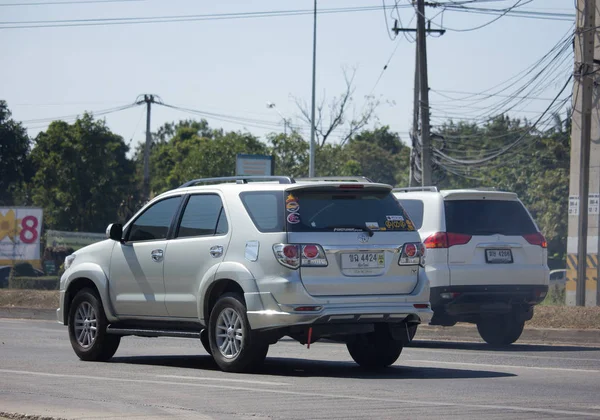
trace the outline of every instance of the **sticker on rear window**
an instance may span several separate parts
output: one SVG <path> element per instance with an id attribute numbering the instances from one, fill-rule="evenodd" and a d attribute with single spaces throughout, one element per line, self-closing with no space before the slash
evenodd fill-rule
<path id="1" fill-rule="evenodd" d="M 414 231 L 415 229 L 415 228 L 413 224 L 410 220 L 407 220 L 406 223 L 407 226 L 409 231 Z"/>
<path id="2" fill-rule="evenodd" d="M 379 230 L 379 224 L 376 222 L 366 222 L 365 224 L 367 228 L 372 229 Z"/>
<path id="3" fill-rule="evenodd" d="M 385 218 L 389 221 L 403 221 L 405 220 L 403 216 L 397 215 L 389 215 Z"/>
<path id="4" fill-rule="evenodd" d="M 300 207 L 297 201 L 290 201 L 286 203 L 286 208 L 288 212 L 296 212 L 298 211 Z"/>
<path id="5" fill-rule="evenodd" d="M 292 224 L 296 224 L 300 223 L 300 215 L 297 213 L 290 213 L 287 217 L 287 219 L 288 223 Z"/>
<path id="6" fill-rule="evenodd" d="M 397 220 L 395 221 L 387 220 L 385 223 L 387 228 L 391 230 L 406 229 L 407 225 L 408 224 L 404 221 Z"/>

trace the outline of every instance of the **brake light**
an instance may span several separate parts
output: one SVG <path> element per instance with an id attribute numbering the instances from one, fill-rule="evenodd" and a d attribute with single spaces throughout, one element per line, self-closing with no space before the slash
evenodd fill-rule
<path id="1" fill-rule="evenodd" d="M 425 248 L 422 243 L 406 243 L 403 247 L 401 253 L 400 258 L 398 262 L 399 265 L 420 265 L 424 264 Z"/>
<path id="2" fill-rule="evenodd" d="M 472 236 L 470 235 L 454 233 L 438 232 L 425 239 L 424 243 L 425 247 L 429 249 L 442 248 L 448 248 L 455 245 L 460 245 L 467 244 L 471 240 Z"/>
<path id="3" fill-rule="evenodd" d="M 456 245 L 461 245 L 466 244 L 471 240 L 472 236 L 472 235 L 461 234 L 455 233 L 447 233 L 448 241 L 448 247 L 450 247 Z"/>
<path id="4" fill-rule="evenodd" d="M 275 244 L 273 247 L 273 251 L 278 262 L 284 266 L 293 269 L 297 269 L 300 267 L 324 267 L 328 265 L 328 262 L 324 250 L 320 245 L 312 244 Z"/>
<path id="5" fill-rule="evenodd" d="M 363 189 L 364 187 L 364 185 L 360 184 L 342 184 L 337 188 L 342 189 Z"/>
<path id="6" fill-rule="evenodd" d="M 529 234 L 523 235 L 524 239 L 529 243 L 533 245 L 541 246 L 543 248 L 547 248 L 547 242 L 544 236 L 539 232 L 535 233 Z"/>

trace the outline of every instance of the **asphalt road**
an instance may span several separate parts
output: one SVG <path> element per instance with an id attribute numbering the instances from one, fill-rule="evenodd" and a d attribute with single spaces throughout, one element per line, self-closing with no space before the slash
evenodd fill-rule
<path id="1" fill-rule="evenodd" d="M 129 418 L 154 419 L 170 418 L 209 419 L 328 419 L 402 418 L 481 419 L 600 418 L 600 348 L 568 346 L 516 345 L 507 350 L 493 351 L 482 344 L 466 343 L 420 342 L 405 350 L 395 366 L 381 373 L 367 373 L 353 363 L 343 345 L 324 343 L 313 344 L 309 350 L 294 341 L 283 341 L 271 347 L 265 367 L 255 374 L 229 374 L 219 371 L 197 341 L 188 339 L 124 338 L 116 355 L 109 363 L 80 362 L 70 348 L 66 328 L 50 321 L 0 319 L 0 412 L 29 414 L 70 419 Z"/>

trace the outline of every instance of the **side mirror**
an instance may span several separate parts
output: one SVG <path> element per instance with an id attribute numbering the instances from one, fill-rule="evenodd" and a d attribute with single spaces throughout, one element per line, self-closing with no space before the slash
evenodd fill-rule
<path id="1" fill-rule="evenodd" d="M 118 242 L 122 242 L 123 229 L 122 224 L 120 224 L 114 223 L 116 224 L 110 224 L 107 228 L 106 230 L 106 234 L 107 238 Z"/>

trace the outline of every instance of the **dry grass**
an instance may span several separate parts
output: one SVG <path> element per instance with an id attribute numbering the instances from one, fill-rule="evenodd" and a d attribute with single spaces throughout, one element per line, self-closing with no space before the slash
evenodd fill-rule
<path id="1" fill-rule="evenodd" d="M 530 327 L 547 328 L 593 329 L 600 329 L 600 307 L 579 307 L 557 306 L 550 306 L 542 305 L 536 307 L 534 311 L 534 318 L 526 324 Z"/>
<path id="2" fill-rule="evenodd" d="M 535 307 L 533 319 L 527 323 L 527 327 L 548 328 L 592 329 L 600 329 L 600 307 L 573 307 L 544 305 L 540 305 Z M 0 289 L 0 307 L 20 307 L 40 309 L 56 309 L 59 304 L 59 292 L 55 291 L 6 289 Z"/>
<path id="3" fill-rule="evenodd" d="M 20 307 L 40 309 L 56 309 L 59 305 L 59 291 L 33 290 L 11 289 L 0 289 L 0 307 Z"/>

